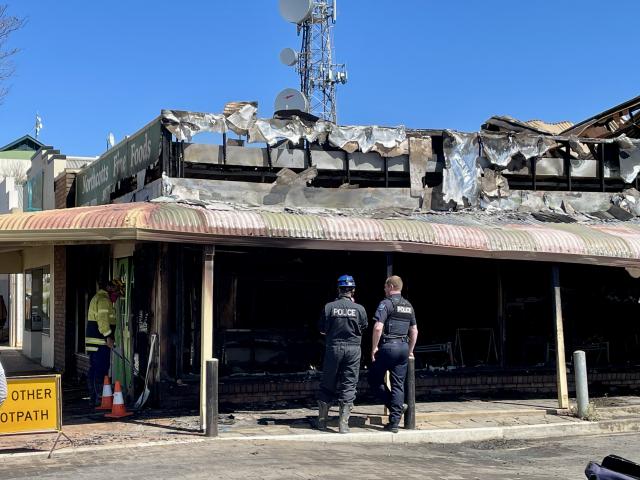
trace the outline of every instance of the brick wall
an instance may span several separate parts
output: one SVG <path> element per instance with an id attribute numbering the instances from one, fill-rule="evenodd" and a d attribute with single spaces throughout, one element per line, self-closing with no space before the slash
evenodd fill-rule
<path id="1" fill-rule="evenodd" d="M 68 352 L 67 351 L 67 346 L 71 347 L 68 343 L 68 334 L 66 324 L 66 247 L 62 246 L 54 246 L 54 263 L 53 267 L 54 289 L 53 295 L 54 301 L 54 316 L 53 320 L 54 326 L 54 365 L 55 369 L 62 372 L 67 365 Z"/>
<path id="2" fill-rule="evenodd" d="M 319 387 L 319 379 L 294 382 L 253 383 L 247 382 L 223 381 L 219 386 L 219 392 L 220 402 L 231 403 L 245 403 L 249 402 L 264 403 L 298 400 L 312 400 L 316 398 Z M 366 391 L 368 387 L 366 382 L 359 382 L 358 391 L 362 392 Z"/>
<path id="3" fill-rule="evenodd" d="M 56 178 L 54 182 L 55 202 L 55 209 L 67 208 L 67 198 L 72 187 L 76 174 L 64 171 Z"/>
<path id="4" fill-rule="evenodd" d="M 53 268 L 54 288 L 54 347 L 54 366 L 58 371 L 63 372 L 72 368 L 74 363 L 74 326 L 72 320 L 67 320 L 67 301 L 66 292 L 67 288 L 66 261 L 66 248 L 62 246 L 54 246 L 54 264 Z M 75 173 L 63 171 L 54 181 L 55 209 L 67 208 L 67 200 L 75 178 Z"/>
<path id="5" fill-rule="evenodd" d="M 426 396 L 440 396 L 468 394 L 487 394 L 498 391 L 506 393 L 511 392 L 532 395 L 539 394 L 550 395 L 556 395 L 556 376 L 552 374 L 531 374 L 513 375 L 505 374 L 503 375 L 456 376 L 451 375 L 433 376 L 416 379 L 416 394 Z M 605 392 L 614 389 L 640 389 L 640 372 L 629 372 L 625 373 L 588 373 L 589 388 L 595 392 Z M 573 374 L 568 374 L 568 386 L 570 393 L 575 391 Z"/>
<path id="6" fill-rule="evenodd" d="M 541 396 L 556 397 L 556 376 L 552 374 L 490 374 L 466 375 L 449 373 L 416 378 L 416 397 L 424 399 L 451 398 L 472 394 L 488 396 L 502 394 L 508 395 Z M 267 403 L 287 401 L 313 401 L 316 397 L 319 386 L 319 377 L 287 381 L 223 378 L 219 385 L 219 402 L 228 404 Z M 629 372 L 625 373 L 589 373 L 589 386 L 592 393 L 603 393 L 617 390 L 624 391 L 640 390 L 640 372 Z M 160 398 L 161 405 L 165 407 L 198 407 L 198 384 L 177 386 L 168 382 L 163 382 Z M 358 402 L 369 397 L 366 376 L 362 377 L 358 386 Z M 569 391 L 574 392 L 572 375 L 569 375 Z"/>

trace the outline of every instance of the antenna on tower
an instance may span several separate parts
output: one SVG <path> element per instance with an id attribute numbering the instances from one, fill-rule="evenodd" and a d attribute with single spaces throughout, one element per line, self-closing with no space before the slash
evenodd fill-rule
<path id="1" fill-rule="evenodd" d="M 302 42 L 300 52 L 296 52 L 289 48 L 284 49 L 279 56 L 284 65 L 294 66 L 300 77 L 300 93 L 307 102 L 298 101 L 297 104 L 308 103 L 307 112 L 336 124 L 337 120 L 336 105 L 336 83 L 346 84 L 348 78 L 345 64 L 334 63 L 333 30 L 337 17 L 337 0 L 279 0 L 279 8 L 282 16 L 286 21 L 297 24 L 298 35 L 302 34 Z M 278 97 L 281 101 L 283 96 L 291 95 L 291 89 L 285 89 Z"/>

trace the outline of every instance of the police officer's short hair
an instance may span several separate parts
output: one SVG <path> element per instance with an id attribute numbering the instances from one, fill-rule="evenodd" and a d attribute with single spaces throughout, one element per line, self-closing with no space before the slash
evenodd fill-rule
<path id="1" fill-rule="evenodd" d="M 340 286 L 342 287 L 338 287 L 338 291 L 342 294 L 343 293 L 350 293 L 354 291 L 355 289 L 355 287 L 347 286 Z"/>
<path id="2" fill-rule="evenodd" d="M 403 287 L 403 283 L 402 279 L 398 276 L 397 275 L 393 275 L 389 277 L 385 280 L 385 285 L 389 286 L 394 290 L 396 290 L 401 291 Z"/>

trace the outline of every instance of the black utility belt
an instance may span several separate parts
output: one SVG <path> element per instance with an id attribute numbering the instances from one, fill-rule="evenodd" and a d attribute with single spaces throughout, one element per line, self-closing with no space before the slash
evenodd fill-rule
<path id="1" fill-rule="evenodd" d="M 404 336 L 405 337 L 382 337 L 381 340 L 382 343 L 408 343 L 408 337 Z"/>

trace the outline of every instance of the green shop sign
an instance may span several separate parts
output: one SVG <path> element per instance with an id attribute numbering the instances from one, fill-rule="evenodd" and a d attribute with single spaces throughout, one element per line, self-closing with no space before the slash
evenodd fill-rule
<path id="1" fill-rule="evenodd" d="M 84 169 L 77 175 L 76 184 L 76 206 L 82 206 L 106 204 L 110 203 L 110 195 L 114 190 L 117 182 L 123 179 L 131 177 L 153 164 L 159 159 L 162 139 L 160 118 L 158 117 L 133 135 L 125 139 L 103 154 L 94 162 Z"/>

